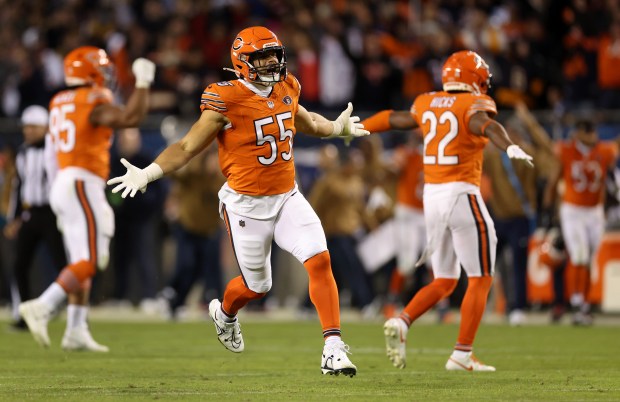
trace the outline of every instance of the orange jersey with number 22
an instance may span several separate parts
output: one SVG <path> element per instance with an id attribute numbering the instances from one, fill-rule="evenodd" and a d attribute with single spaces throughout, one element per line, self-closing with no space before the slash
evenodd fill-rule
<path id="1" fill-rule="evenodd" d="M 411 112 L 421 129 L 424 137 L 424 182 L 436 184 L 454 182 L 467 182 L 480 187 L 482 170 L 483 150 L 488 141 L 487 137 L 473 134 L 468 127 L 470 119 L 476 112 L 487 112 L 493 117 L 497 112 L 495 103 L 488 95 L 468 93 L 450 93 L 442 91 L 422 94 L 417 97 L 412 106 Z"/>

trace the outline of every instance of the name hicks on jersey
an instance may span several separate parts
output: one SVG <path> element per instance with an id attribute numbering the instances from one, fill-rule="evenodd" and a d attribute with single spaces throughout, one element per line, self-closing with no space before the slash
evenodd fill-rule
<path id="1" fill-rule="evenodd" d="M 433 98 L 430 104 L 431 109 L 432 108 L 447 108 L 452 107 L 453 104 L 456 98 L 456 97 L 452 96 L 450 97 L 439 97 Z"/>

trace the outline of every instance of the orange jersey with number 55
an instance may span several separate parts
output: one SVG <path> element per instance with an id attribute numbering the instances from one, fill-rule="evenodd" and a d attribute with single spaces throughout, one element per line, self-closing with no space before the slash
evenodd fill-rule
<path id="1" fill-rule="evenodd" d="M 483 150 L 488 141 L 487 137 L 473 134 L 468 127 L 470 119 L 476 112 L 486 112 L 493 116 L 497 114 L 495 102 L 488 95 L 463 92 L 458 93 L 441 91 L 422 94 L 417 97 L 411 108 L 411 113 L 423 132 L 424 142 L 424 179 L 425 183 L 467 182 L 479 186 L 481 181 L 483 154 Z"/>
<path id="2" fill-rule="evenodd" d="M 201 110 L 213 110 L 226 116 L 231 122 L 218 134 L 219 156 L 220 166 L 229 186 L 238 193 L 250 195 L 272 195 L 285 193 L 294 187 L 295 169 L 293 158 L 293 139 L 296 133 L 294 124 L 297 111 L 300 86 L 296 78 L 289 74 L 286 80 L 276 84 L 265 92 L 260 94 L 242 80 L 226 81 L 209 85 L 203 92 L 201 103 Z"/>
<path id="3" fill-rule="evenodd" d="M 563 194 L 562 201 L 575 205 L 587 207 L 595 206 L 603 202 L 604 198 L 605 182 L 607 171 L 612 164 L 616 160 L 618 151 L 615 143 L 607 142 L 600 142 L 590 149 L 578 147 L 574 139 L 557 144 L 556 152 L 562 164 L 562 177 L 565 183 L 565 190 Z"/>
<path id="4" fill-rule="evenodd" d="M 57 156 L 59 168 L 77 167 L 85 169 L 106 180 L 109 174 L 110 156 L 109 152 L 113 130 L 108 127 L 91 125 L 90 114 L 95 107 L 101 104 L 113 103 L 113 95 L 109 89 L 100 87 L 78 87 L 59 92 L 51 99 L 50 106 L 49 131 L 52 137 Z"/>

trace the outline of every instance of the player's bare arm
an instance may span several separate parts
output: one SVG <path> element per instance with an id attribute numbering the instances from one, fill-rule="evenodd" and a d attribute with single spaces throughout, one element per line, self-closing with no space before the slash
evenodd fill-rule
<path id="1" fill-rule="evenodd" d="M 409 111 L 393 111 L 389 116 L 389 124 L 392 129 L 407 130 L 418 128 L 417 122 Z"/>
<path id="2" fill-rule="evenodd" d="M 547 210 L 551 209 L 554 205 L 556 201 L 557 192 L 557 188 L 562 174 L 562 163 L 556 164 L 553 172 L 551 172 L 544 191 L 542 205 L 543 209 Z"/>
<path id="3" fill-rule="evenodd" d="M 103 104 L 96 107 L 91 113 L 89 117 L 91 124 L 98 126 L 104 126 L 116 129 L 133 127 L 137 127 L 146 115 L 148 109 L 149 89 L 136 89 L 130 97 L 125 107 L 112 104 Z"/>
<path id="4" fill-rule="evenodd" d="M 134 166 L 124 159 L 120 160 L 127 169 L 126 175 L 109 179 L 107 185 L 116 185 L 112 190 L 113 194 L 122 190 L 122 197 L 125 198 L 128 194 L 132 197 L 139 191 L 145 192 L 147 184 L 160 178 L 165 174 L 178 170 L 186 164 L 195 156 L 211 144 L 218 134 L 229 121 L 224 115 L 206 109 L 188 132 L 181 140 L 168 146 L 156 159 L 153 163 L 143 169 Z"/>
<path id="5" fill-rule="evenodd" d="M 549 155 L 554 157 L 553 142 L 544 128 L 540 125 L 535 117 L 527 107 L 524 102 L 520 101 L 515 104 L 515 112 L 517 116 L 526 126 L 535 145 Z"/>
<path id="6" fill-rule="evenodd" d="M 360 119 L 358 116 L 351 116 L 353 105 L 349 102 L 348 107 L 340 114 L 336 120 L 331 121 L 319 114 L 307 111 L 303 106 L 299 105 L 295 120 L 295 128 L 299 131 L 312 136 L 323 138 L 342 138 L 349 141 L 354 138 L 364 136 L 370 133 L 364 129 L 363 124 L 359 123 Z"/>
<path id="7" fill-rule="evenodd" d="M 214 141 L 218 134 L 229 121 L 227 117 L 217 112 L 209 110 L 205 110 L 183 138 L 177 142 L 170 145 L 155 159 L 154 163 L 158 165 L 162 171 L 164 175 L 175 171 L 187 164 L 191 159 L 205 149 Z"/>
<path id="8" fill-rule="evenodd" d="M 149 89 L 155 74 L 155 66 L 153 62 L 143 58 L 136 59 L 132 66 L 132 70 L 136 79 L 136 86 L 125 107 L 112 104 L 102 104 L 93 109 L 89 117 L 91 124 L 98 126 L 103 126 L 110 127 L 115 129 L 133 127 L 137 127 L 146 115 L 148 111 L 149 103 Z"/>
<path id="9" fill-rule="evenodd" d="M 310 112 L 301 105 L 298 106 L 298 111 L 295 117 L 295 127 L 298 132 L 302 132 L 308 135 L 319 137 L 327 137 L 333 132 L 333 123 L 318 113 Z"/>
<path id="10" fill-rule="evenodd" d="M 487 112 L 477 112 L 470 118 L 469 127 L 470 132 L 476 135 L 484 136 L 488 137 L 495 146 L 506 152 L 511 159 L 516 159 L 525 161 L 530 167 L 533 167 L 532 157 L 526 153 L 517 145 L 511 141 L 503 125 L 489 116 Z"/>

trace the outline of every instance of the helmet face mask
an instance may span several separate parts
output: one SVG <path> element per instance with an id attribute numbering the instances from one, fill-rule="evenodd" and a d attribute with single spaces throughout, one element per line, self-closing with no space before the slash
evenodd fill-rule
<path id="1" fill-rule="evenodd" d="M 491 85 L 490 82 L 492 76 L 488 65 L 480 55 L 472 51 L 459 51 L 451 55 L 446 61 L 442 69 L 442 81 L 444 91 L 465 91 L 480 94 L 486 94 Z"/>
<path id="2" fill-rule="evenodd" d="M 65 57 L 64 61 L 65 83 L 70 86 L 81 85 L 93 85 L 111 87 L 115 85 L 115 72 L 113 64 L 104 50 L 96 47 L 88 46 L 84 46 L 76 49 L 71 52 Z"/>
<path id="3" fill-rule="evenodd" d="M 240 78 L 252 83 L 268 86 L 272 86 L 281 81 L 286 80 L 287 72 L 285 48 L 273 32 L 263 27 L 251 27 L 245 29 L 238 34 L 231 48 L 231 58 L 235 74 Z"/>

